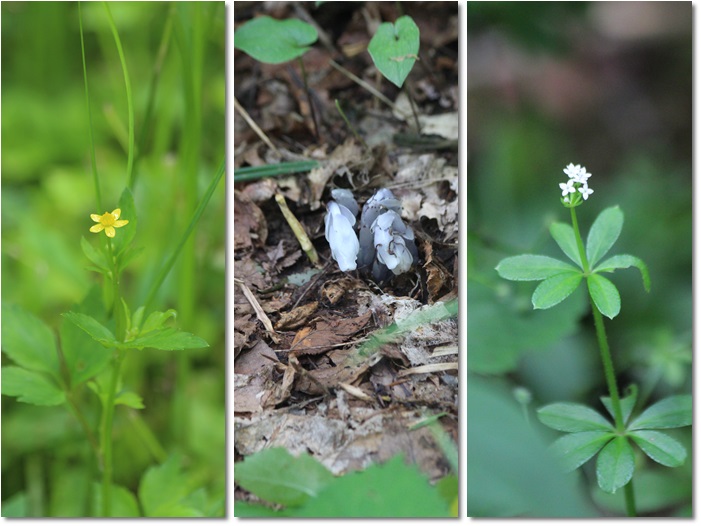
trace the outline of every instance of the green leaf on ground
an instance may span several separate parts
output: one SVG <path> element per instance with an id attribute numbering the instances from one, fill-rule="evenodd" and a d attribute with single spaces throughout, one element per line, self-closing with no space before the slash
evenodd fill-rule
<path id="1" fill-rule="evenodd" d="M 553 276 L 544 280 L 535 290 L 532 297 L 532 301 L 534 309 L 547 309 L 556 305 L 561 302 L 574 292 L 580 283 L 583 277 L 580 271 L 575 272 L 567 272 Z"/>
<path id="2" fill-rule="evenodd" d="M 657 431 L 643 430 L 631 432 L 630 436 L 646 455 L 656 462 L 668 467 L 677 467 L 682 465 L 686 459 L 687 453 L 683 445 L 668 435 Z"/>
<path id="3" fill-rule="evenodd" d="M 318 33 L 312 25 L 297 19 L 278 20 L 267 16 L 261 16 L 253 19 L 238 28 L 234 35 L 234 47 L 243 51 L 258 61 L 270 64 L 276 64 L 283 63 L 303 55 L 318 38 Z"/>
<path id="4" fill-rule="evenodd" d="M 542 280 L 566 272 L 578 272 L 577 268 L 569 264 L 547 256 L 525 254 L 506 258 L 500 261 L 496 268 L 497 271 L 502 278 L 514 281 L 529 281 Z"/>
<path id="5" fill-rule="evenodd" d="M 643 282 L 644 288 L 648 293 L 650 289 L 650 279 L 648 269 L 645 263 L 640 259 L 634 256 L 628 255 L 616 255 L 599 264 L 593 272 L 613 272 L 617 269 L 624 269 L 633 266 L 639 269 Z"/>
<path id="6" fill-rule="evenodd" d="M 626 438 L 619 436 L 610 441 L 603 449 L 597 458 L 596 472 L 599 487 L 606 492 L 613 493 L 620 488 L 629 482 L 633 475 L 635 464 L 635 457 L 632 447 Z"/>
<path id="7" fill-rule="evenodd" d="M 581 260 L 573 228 L 571 225 L 565 223 L 555 222 L 550 227 L 550 231 L 551 235 L 563 252 L 575 263 L 581 268 L 582 268 Z"/>
<path id="8" fill-rule="evenodd" d="M 389 80 L 398 87 L 401 88 L 418 57 L 420 41 L 420 32 L 418 27 L 410 16 L 405 15 L 398 18 L 394 24 L 387 22 L 381 24 L 372 38 L 368 46 L 368 50 L 377 69 Z"/>
<path id="9" fill-rule="evenodd" d="M 598 412 L 585 405 L 573 403 L 565 403 L 560 402 L 547 405 L 537 410 L 537 417 L 543 424 L 549 427 L 560 431 L 571 432 L 596 431 L 614 431 L 613 425 Z"/>
<path id="10" fill-rule="evenodd" d="M 602 314 L 612 319 L 619 314 L 621 305 L 620 300 L 620 295 L 614 284 L 606 278 L 597 274 L 591 274 L 587 279 L 588 288 L 592 298 L 596 306 Z"/>
<path id="11" fill-rule="evenodd" d="M 235 464 L 234 476 L 236 483 L 257 496 L 271 503 L 281 504 L 287 506 L 300 506 L 310 498 L 318 496 L 321 490 L 333 480 L 333 475 L 320 463 L 308 454 L 303 454 L 298 457 L 293 456 L 285 448 L 269 448 L 248 457 L 243 461 Z"/>
<path id="12" fill-rule="evenodd" d="M 401 456 L 396 456 L 384 464 L 372 465 L 362 472 L 350 473 L 332 480 L 319 494 L 317 498 L 307 500 L 305 504 L 295 512 L 294 516 L 307 517 L 377 518 L 412 517 L 450 517 L 449 505 L 443 499 L 438 491 L 415 466 L 405 464 Z"/>
<path id="13" fill-rule="evenodd" d="M 587 239 L 586 250 L 587 257 L 590 267 L 594 268 L 598 262 L 611 248 L 618 238 L 622 229 L 624 217 L 620 207 L 616 206 L 605 209 L 601 212 L 592 225 Z"/>
<path id="14" fill-rule="evenodd" d="M 65 396 L 64 392 L 42 373 L 27 370 L 20 367 L 10 366 L 2 367 L 2 377 L 1 382 L 2 394 L 17 397 L 19 401 L 36 405 L 52 406 L 62 404 L 65 400 Z"/>
<path id="15" fill-rule="evenodd" d="M 648 429 L 660 429 L 682 427 L 687 426 L 692 424 L 693 417 L 692 410 L 692 399 L 691 395 L 676 395 L 659 401 L 649 407 L 629 424 L 629 430 Z"/>
<path id="16" fill-rule="evenodd" d="M 568 434 L 559 438 L 552 444 L 551 449 L 561 461 L 566 473 L 574 470 L 586 462 L 598 452 L 609 440 L 615 436 L 611 431 L 586 431 Z"/>

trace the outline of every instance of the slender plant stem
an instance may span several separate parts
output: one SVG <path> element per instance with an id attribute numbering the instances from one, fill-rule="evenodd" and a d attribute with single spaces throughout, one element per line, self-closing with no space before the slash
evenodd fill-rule
<path id="1" fill-rule="evenodd" d="M 93 450 L 98 461 L 100 461 L 100 446 L 90 426 L 73 397 L 73 392 L 68 392 L 66 398 L 69 408 L 81 426 Z"/>
<path id="2" fill-rule="evenodd" d="M 98 174 L 97 170 L 92 121 L 92 117 L 89 94 L 87 75 L 86 59 L 85 55 L 84 36 L 82 20 L 82 11 L 81 6 L 82 2 L 78 2 L 79 21 L 81 44 L 82 60 L 86 105 L 87 109 L 91 159 L 93 178 L 95 190 L 97 208 L 98 212 L 102 210 L 102 201 Z"/>
<path id="3" fill-rule="evenodd" d="M 125 83 L 128 109 L 128 125 L 129 141 L 127 171 L 127 186 L 132 189 L 134 181 L 134 173 L 133 169 L 134 163 L 135 141 L 134 107 L 130 80 L 127 66 L 120 37 L 109 7 L 108 2 L 102 2 L 107 13 L 110 26 L 113 35 L 120 59 Z"/>
<path id="4" fill-rule="evenodd" d="M 111 517 L 111 502 L 113 471 L 113 459 L 112 434 L 114 413 L 116 394 L 122 365 L 125 355 L 123 350 L 116 350 L 110 381 L 103 411 L 101 439 L 101 448 L 103 456 L 102 504 L 102 517 Z"/>
<path id="5" fill-rule="evenodd" d="M 335 99 L 335 104 L 337 109 L 348 127 L 352 132 L 357 139 L 363 144 L 366 150 L 371 150 L 367 144 L 364 140 L 359 134 L 355 128 L 350 122 L 342 109 L 338 99 Z"/>
<path id="6" fill-rule="evenodd" d="M 625 430 L 624 421 L 616 379 L 615 371 L 606 333 L 602 314 L 595 303 L 593 297 L 589 294 L 598 342 L 605 376 L 611 400 L 617 432 L 622 434 Z M 589 279 L 589 264 L 577 221 L 575 207 L 570 207 L 573 228 L 585 276 Z M 627 515 L 636 516 L 632 479 L 624 486 Z"/>
<path id="7" fill-rule="evenodd" d="M 303 82 L 308 101 L 309 106 L 314 126 L 314 130 L 317 141 L 320 137 L 316 114 L 310 90 L 308 84 L 307 76 L 303 61 L 301 56 L 298 58 L 302 75 Z"/>
<path id="8" fill-rule="evenodd" d="M 404 84 L 404 89 L 409 99 L 410 105 L 414 119 L 417 132 L 419 135 L 421 132 L 421 128 L 418 115 L 417 109 L 412 95 L 407 83 Z"/>
<path id="9" fill-rule="evenodd" d="M 172 268 L 189 236 L 197 224 L 219 182 L 223 176 L 225 171 L 225 163 L 223 160 L 218 170 L 194 213 L 186 230 L 181 237 L 179 242 L 174 251 L 160 270 L 157 277 L 153 282 L 144 304 L 145 306 L 144 312 L 148 313 L 151 305 L 158 291 Z"/>

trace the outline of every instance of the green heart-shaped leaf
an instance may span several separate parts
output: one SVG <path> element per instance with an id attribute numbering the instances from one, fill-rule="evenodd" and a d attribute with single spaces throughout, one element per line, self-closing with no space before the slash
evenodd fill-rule
<path id="1" fill-rule="evenodd" d="M 309 24 L 297 19 L 278 20 L 267 16 L 261 16 L 251 20 L 237 29 L 234 36 L 234 47 L 243 51 L 259 61 L 270 64 L 276 64 L 283 63 L 303 55 L 318 38 L 318 34 L 315 28 Z"/>
<path id="2" fill-rule="evenodd" d="M 398 87 L 401 88 L 418 57 L 420 35 L 419 28 L 410 16 L 402 16 L 396 20 L 395 24 L 387 22 L 380 25 L 368 46 L 368 50 L 376 67 L 384 76 Z"/>

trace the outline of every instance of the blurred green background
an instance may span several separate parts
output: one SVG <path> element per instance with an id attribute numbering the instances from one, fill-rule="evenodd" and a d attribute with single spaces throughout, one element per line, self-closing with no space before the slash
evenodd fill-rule
<path id="1" fill-rule="evenodd" d="M 78 5 L 74 2 L 2 2 L 2 301 L 18 304 L 58 330 L 61 315 L 82 299 L 102 278 L 84 268 L 90 264 L 80 249 L 81 235 L 95 245 L 90 214 L 113 210 L 127 182 L 127 99 L 120 61 L 103 3 L 82 3 L 85 45 L 95 147 L 104 210 L 97 210 L 90 160 L 89 130 L 83 80 Z M 139 223 L 134 244 L 145 249 L 129 266 L 123 278 L 123 294 L 133 310 L 143 303 L 152 281 L 190 221 L 193 210 L 223 160 L 225 149 L 225 13 L 223 2 L 109 2 L 122 41 L 134 98 L 137 158 L 134 196 Z M 143 396 L 146 408 L 137 417 L 131 409 L 117 408 L 115 426 L 115 482 L 134 490 L 144 469 L 160 462 L 144 444 L 144 425 L 149 429 L 168 455 L 177 453 L 194 484 L 205 487 L 214 513 L 222 514 L 225 491 L 225 184 L 220 184 L 177 264 L 162 287 L 154 306 L 157 310 L 178 309 L 178 326 L 205 339 L 211 347 L 184 354 L 147 349 L 129 354 L 124 371 L 124 384 Z M 2 396 L 2 506 L 21 503 L 29 515 L 71 516 L 85 511 L 89 459 L 79 426 L 64 408 L 33 407 Z M 146 116 L 152 98 L 151 119 Z"/>
<path id="2" fill-rule="evenodd" d="M 583 236 L 602 209 L 619 204 L 625 215 L 623 231 L 611 253 L 630 253 L 643 259 L 650 268 L 652 291 L 645 294 L 637 271 L 617 271 L 612 278 L 621 291 L 622 313 L 606 325 L 621 389 L 636 382 L 647 405 L 665 396 L 691 392 L 692 296 L 692 61 L 691 4 L 678 2 L 467 2 L 467 107 L 468 375 L 468 514 L 473 515 L 537 515 L 554 516 L 607 515 L 622 512 L 622 493 L 605 497 L 596 487 L 593 462 L 565 478 L 544 469 L 532 471 L 522 458 L 541 454 L 542 447 L 559 435 L 548 432 L 535 418 L 534 409 L 552 401 L 573 401 L 602 408 L 599 397 L 607 394 L 589 306 L 582 293 L 547 311 L 533 311 L 530 299 L 536 283 L 512 283 L 499 278 L 494 268 L 501 258 L 524 253 L 542 253 L 557 257 L 559 250 L 547 231 L 553 220 L 569 222 L 569 213 L 560 205 L 558 183 L 567 181 L 562 171 L 568 163 L 583 164 L 592 175 L 589 182 L 594 194 L 577 211 Z M 691 516 L 691 455 L 680 469 L 663 468 L 639 456 L 636 473 L 639 513 Z M 567 495 L 543 502 L 528 497 L 535 487 L 551 487 L 554 479 Z M 534 396 L 524 413 L 511 391 L 521 385 Z M 691 451 L 691 431 L 688 427 L 673 434 Z M 504 451 L 516 442 L 525 450 L 506 459 Z M 521 434 L 540 437 L 528 450 Z"/>

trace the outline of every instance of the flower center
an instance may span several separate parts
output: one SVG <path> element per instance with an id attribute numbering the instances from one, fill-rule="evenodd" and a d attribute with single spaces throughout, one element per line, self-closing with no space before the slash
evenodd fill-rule
<path id="1" fill-rule="evenodd" d="M 103 226 L 107 227 L 109 226 L 113 226 L 116 220 L 114 216 L 110 213 L 106 212 L 100 218 L 100 222 Z"/>

